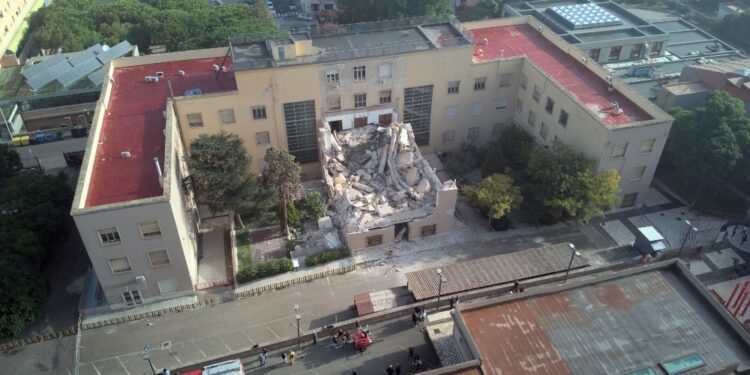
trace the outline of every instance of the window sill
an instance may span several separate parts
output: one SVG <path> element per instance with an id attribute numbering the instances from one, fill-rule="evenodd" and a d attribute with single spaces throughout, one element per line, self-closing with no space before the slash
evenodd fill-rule
<path id="1" fill-rule="evenodd" d="M 154 234 L 152 235 L 142 235 L 142 239 L 146 240 L 163 237 L 163 235 L 161 234 Z"/>
<path id="2" fill-rule="evenodd" d="M 118 276 L 129 274 L 131 274 L 134 272 L 131 270 L 127 270 L 129 271 L 114 272 L 113 270 L 113 275 Z"/>
<path id="3" fill-rule="evenodd" d="M 151 267 L 152 269 L 163 268 L 171 266 L 171 263 L 167 263 L 169 264 L 157 265 L 151 265 Z"/>
<path id="4" fill-rule="evenodd" d="M 100 244 L 104 247 L 113 246 L 122 244 L 122 241 L 118 241 L 116 242 L 109 242 L 105 243 L 103 242 Z"/>

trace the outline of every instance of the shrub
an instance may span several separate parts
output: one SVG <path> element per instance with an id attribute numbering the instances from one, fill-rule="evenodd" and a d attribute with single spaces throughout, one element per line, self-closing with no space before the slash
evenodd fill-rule
<path id="1" fill-rule="evenodd" d="M 479 166 L 484 157 L 483 152 L 475 147 L 470 145 L 463 145 L 460 149 L 447 153 L 443 161 L 443 163 L 448 172 L 454 177 L 461 180 Z"/>
<path id="2" fill-rule="evenodd" d="M 312 192 L 296 202 L 299 217 L 305 222 L 315 221 L 324 216 L 326 203 L 322 195 L 318 192 Z"/>
<path id="3" fill-rule="evenodd" d="M 522 171 L 526 169 L 532 152 L 535 148 L 533 138 L 524 130 L 516 126 L 511 126 L 502 131 L 499 140 L 500 146 L 505 156 L 505 161 L 509 167 L 517 171 Z"/>
<path id="4" fill-rule="evenodd" d="M 305 261 L 305 265 L 309 267 L 330 262 L 335 260 L 344 258 L 349 255 L 347 250 L 342 248 L 336 248 L 332 249 L 328 249 L 316 254 L 311 255 L 306 257 Z"/>
<path id="5" fill-rule="evenodd" d="M 237 274 L 237 279 L 239 283 L 243 283 L 254 280 L 290 271 L 293 269 L 292 259 L 287 258 L 282 258 L 278 259 L 274 259 L 258 264 L 253 264 L 238 271 Z"/>

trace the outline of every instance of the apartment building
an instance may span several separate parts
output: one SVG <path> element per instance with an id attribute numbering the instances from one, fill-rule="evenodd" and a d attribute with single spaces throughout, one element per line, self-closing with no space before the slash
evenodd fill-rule
<path id="1" fill-rule="evenodd" d="M 337 9 L 335 0 L 300 0 L 301 10 L 305 13 L 311 16 L 316 16 L 322 11 L 334 11 Z"/>
<path id="2" fill-rule="evenodd" d="M 261 170 L 266 149 L 274 145 L 287 149 L 302 166 L 303 179 L 319 179 L 322 173 L 318 130 L 325 125 L 334 132 L 364 127 L 369 124 L 407 123 L 422 154 L 454 150 L 466 142 L 479 146 L 495 140 L 505 127 L 515 125 L 526 129 L 543 148 L 556 140 L 568 144 L 597 161 L 597 169 L 617 169 L 623 177 L 620 184 L 622 206 L 635 206 L 644 200 L 673 119 L 607 71 L 533 17 L 527 16 L 462 24 L 450 15 L 341 26 L 337 29 L 314 29 L 274 40 L 255 35 L 232 39 L 228 48 L 118 59 L 109 66 L 72 212 L 103 286 L 111 287 L 111 302 L 145 278 L 149 286 L 138 292 L 153 299 L 162 294 L 157 281 L 172 278 L 171 270 L 185 272 L 176 290 L 188 292 L 195 262 L 193 237 L 197 215 L 192 208 L 189 190 L 179 188 L 185 175 L 181 153 L 198 135 L 225 131 L 242 137 L 256 172 Z M 147 262 L 149 251 L 166 249 L 171 257 L 170 268 L 157 269 Z M 159 241 L 144 238 L 137 225 L 158 219 L 161 230 Z M 161 186 L 154 165 L 155 156 L 164 168 Z M 109 244 L 105 235 L 117 229 L 116 244 Z"/>
<path id="3" fill-rule="evenodd" d="M 40 7 L 44 0 L 0 0 L 0 55 L 4 54 L 14 40 L 18 31 L 22 29 L 26 17 L 32 9 Z M 7 63 L 13 65 L 11 61 L 16 59 L 10 59 Z M 17 53 L 21 51 L 12 51 Z"/>

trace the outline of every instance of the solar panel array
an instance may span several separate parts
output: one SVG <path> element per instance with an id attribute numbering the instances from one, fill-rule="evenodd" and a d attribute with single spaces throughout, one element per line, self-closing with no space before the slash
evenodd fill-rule
<path id="1" fill-rule="evenodd" d="M 548 8 L 565 21 L 568 25 L 574 29 L 581 29 L 599 27 L 605 26 L 618 25 L 622 23 L 620 19 L 598 5 L 589 3 L 583 4 L 559 5 Z"/>
<path id="2" fill-rule="evenodd" d="M 35 91 L 56 80 L 64 87 L 68 87 L 82 78 L 86 77 L 96 85 L 102 84 L 103 76 L 102 66 L 112 60 L 123 56 L 131 52 L 134 48 L 129 42 L 125 41 L 107 49 L 99 43 L 67 58 L 62 54 L 56 54 L 37 64 L 24 68 L 22 74 L 26 79 L 26 83 Z"/>

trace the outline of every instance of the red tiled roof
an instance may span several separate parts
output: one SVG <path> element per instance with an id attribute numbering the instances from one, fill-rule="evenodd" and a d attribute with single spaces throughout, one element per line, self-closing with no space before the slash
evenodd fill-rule
<path id="1" fill-rule="evenodd" d="M 623 125 L 638 121 L 653 119 L 650 115 L 619 92 L 609 92 L 607 82 L 588 69 L 581 63 L 557 47 L 529 25 L 514 25 L 512 26 L 501 26 L 472 30 L 476 44 L 474 48 L 474 60 L 478 62 L 495 60 L 501 57 L 526 56 L 589 108 L 607 109 L 611 107 L 613 102 L 617 102 L 623 112 L 617 115 L 615 111 L 605 111 L 603 119 L 609 125 Z M 486 45 L 482 43 L 485 38 L 489 41 Z"/>
<path id="2" fill-rule="evenodd" d="M 114 71 L 113 78 L 114 82 L 105 116 L 102 123 L 86 201 L 86 207 L 90 207 L 153 197 L 163 195 L 153 158 L 158 157 L 160 165 L 164 169 L 165 138 L 163 132 L 165 121 L 163 114 L 169 94 L 167 82 L 171 80 L 175 96 L 183 96 L 187 90 L 198 88 L 204 93 L 236 90 L 235 74 L 231 71 L 219 74 L 218 79 L 212 69 L 213 64 L 221 64 L 223 58 L 208 58 L 202 59 L 176 61 L 119 68 Z M 156 75 L 157 70 L 166 74 L 158 83 L 145 82 L 144 77 Z M 123 151 L 129 151 L 132 157 L 126 158 L 120 157 Z M 186 76 L 179 76 L 178 70 L 186 71 Z M 224 64 L 231 68 L 231 58 Z"/>

